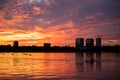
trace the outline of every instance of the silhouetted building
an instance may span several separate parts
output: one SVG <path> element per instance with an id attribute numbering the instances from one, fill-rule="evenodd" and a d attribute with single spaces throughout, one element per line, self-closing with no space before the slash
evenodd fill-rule
<path id="1" fill-rule="evenodd" d="M 76 43 L 75 47 L 76 45 L 76 48 L 84 47 L 84 38 L 76 38 L 75 45 Z"/>
<path id="2" fill-rule="evenodd" d="M 14 41 L 13 43 L 13 47 L 18 47 L 19 45 L 18 46 L 18 41 Z"/>
<path id="3" fill-rule="evenodd" d="M 96 45 L 97 47 L 101 47 L 101 42 L 102 42 L 101 38 L 96 38 Z"/>
<path id="4" fill-rule="evenodd" d="M 46 48 L 50 48 L 51 46 L 51 44 L 49 43 L 44 43 L 44 47 Z"/>
<path id="5" fill-rule="evenodd" d="M 89 47 L 93 47 L 94 45 L 94 39 L 92 38 L 87 38 L 86 41 L 86 46 Z"/>

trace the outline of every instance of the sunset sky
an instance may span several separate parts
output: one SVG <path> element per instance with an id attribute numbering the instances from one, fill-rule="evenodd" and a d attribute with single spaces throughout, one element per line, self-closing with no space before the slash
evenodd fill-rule
<path id="1" fill-rule="evenodd" d="M 74 46 L 75 40 L 75 38 L 79 37 L 88 38 L 95 38 L 99 36 L 101 36 L 103 40 L 102 45 L 116 45 L 116 44 L 120 45 L 120 0 L 0 0 L 0 45 L 8 44 L 12 45 L 13 41 L 18 40 L 20 45 L 24 45 L 28 46 L 29 45 L 34 45 L 41 46 L 46 42 L 50 42 L 54 47 L 55 45 L 60 46 L 67 45 Z"/>

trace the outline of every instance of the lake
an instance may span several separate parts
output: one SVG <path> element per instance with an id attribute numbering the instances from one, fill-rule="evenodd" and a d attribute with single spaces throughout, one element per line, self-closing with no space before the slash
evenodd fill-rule
<path id="1" fill-rule="evenodd" d="M 120 80 L 120 53 L 0 53 L 0 80 Z M 88 61 L 92 58 L 94 58 L 95 62 L 90 62 Z"/>

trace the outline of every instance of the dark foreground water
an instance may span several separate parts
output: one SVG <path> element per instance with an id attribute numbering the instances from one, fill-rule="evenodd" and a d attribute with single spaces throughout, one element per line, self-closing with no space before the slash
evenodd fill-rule
<path id="1" fill-rule="evenodd" d="M 0 53 L 0 80 L 120 80 L 120 53 Z M 90 60 L 93 56 L 95 60 L 95 62 L 86 62 L 86 60 Z"/>

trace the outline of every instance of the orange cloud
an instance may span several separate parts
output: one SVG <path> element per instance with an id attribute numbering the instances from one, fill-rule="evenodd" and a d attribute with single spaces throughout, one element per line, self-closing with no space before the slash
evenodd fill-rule
<path id="1" fill-rule="evenodd" d="M 46 12 L 46 10 L 44 10 L 39 7 L 35 6 L 34 8 L 33 6 L 33 13 L 36 14 L 45 14 Z"/>
<path id="2" fill-rule="evenodd" d="M 8 26 L 12 26 L 12 25 L 21 23 L 26 21 L 31 18 L 29 15 L 22 15 L 20 16 L 15 16 L 11 19 L 7 20 L 3 18 L 1 18 L 0 22 L 0 26 L 6 26 L 4 27 Z"/>
<path id="3" fill-rule="evenodd" d="M 109 46 L 119 45 L 120 44 L 120 40 L 103 40 L 102 44 L 103 43 L 105 45 L 111 45 Z"/>
<path id="4" fill-rule="evenodd" d="M 32 26 L 35 28 L 31 30 L 20 30 L 12 28 L 10 29 L 11 28 L 5 29 L 6 28 L 0 29 L 1 33 L 0 31 L 0 41 L 2 41 L 11 42 L 11 43 L 15 40 L 16 40 L 20 41 L 20 45 L 41 45 L 46 42 L 49 42 L 53 44 L 51 45 L 70 45 L 74 46 L 74 39 L 77 37 L 89 37 L 89 35 L 93 34 L 90 32 L 94 32 L 96 30 L 93 28 L 89 28 L 89 30 L 84 29 L 75 27 L 76 26 L 75 23 L 72 22 L 72 21 L 68 21 L 62 24 L 55 25 L 48 27 L 44 28 L 46 27 L 38 26 Z"/>
<path id="5" fill-rule="evenodd" d="M 33 11 L 34 9 L 33 13 L 36 14 L 40 14 L 41 12 L 41 8 L 39 7 L 35 7 L 37 6 L 33 7 Z"/>
<path id="6" fill-rule="evenodd" d="M 66 43 L 69 44 L 69 39 L 67 42 L 66 39 L 73 36 L 74 37 L 73 35 L 77 33 L 76 32 L 74 28 L 74 23 L 71 21 L 69 21 L 63 24 L 57 25 L 56 25 L 49 27 L 45 28 L 38 26 L 34 26 L 34 29 L 32 30 L 27 30 L 27 31 L 15 29 L 14 28 L 12 29 L 13 28 L 9 29 L 11 28 L 4 29 L 6 28 L 0 29 L 0 41 L 13 42 L 14 40 L 18 40 L 18 41 L 22 42 L 21 45 L 25 44 L 25 42 L 26 42 L 26 45 L 31 43 L 31 45 L 35 43 L 38 45 L 41 45 L 45 42 L 50 42 L 54 45 L 65 45 Z M 22 41 L 26 41 L 24 42 Z M 71 43 L 71 40 L 70 41 Z"/>
<path id="7" fill-rule="evenodd" d="M 23 13 L 25 12 L 22 8 L 22 3 L 18 1 L 17 0 L 15 5 L 13 1 L 11 1 L 7 4 L 5 4 L 3 9 L 1 10 L 0 11 L 0 27 L 3 27 L 12 26 L 16 24 L 17 24 L 17 25 L 23 22 L 29 21 L 32 17 L 26 12 L 27 13 Z M 10 8 L 9 5 L 12 5 Z"/>
<path id="8" fill-rule="evenodd" d="M 5 42 L 12 42 L 16 40 L 23 42 L 25 40 L 29 40 L 28 41 L 28 42 L 26 41 L 26 44 L 29 42 L 32 41 L 35 43 L 35 40 L 37 40 L 45 38 L 51 36 L 50 34 L 44 34 L 40 32 L 38 32 L 34 30 L 29 30 L 27 31 L 15 29 L 7 29 L 3 28 L 5 29 L 0 29 L 0 41 Z M 32 42 L 31 45 L 33 44 Z M 21 45 L 23 45 L 22 43 Z M 43 30 L 43 29 L 42 28 L 42 30 Z"/>

